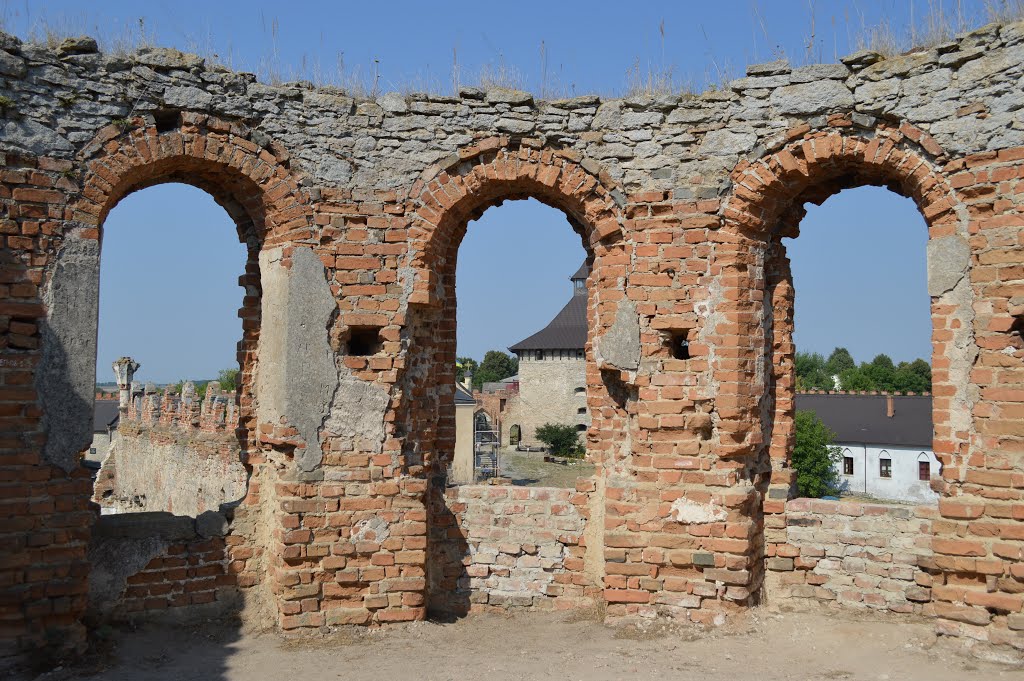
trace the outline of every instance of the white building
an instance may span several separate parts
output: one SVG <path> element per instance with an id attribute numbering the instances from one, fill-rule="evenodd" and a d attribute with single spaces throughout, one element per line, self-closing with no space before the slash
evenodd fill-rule
<path id="1" fill-rule="evenodd" d="M 932 396 L 906 396 L 851 394 L 810 394 L 796 395 L 796 409 L 813 411 L 836 434 L 835 443 L 841 450 L 841 458 L 837 464 L 841 491 L 853 494 L 863 494 L 882 499 L 913 502 L 935 502 L 939 496 L 930 486 L 931 479 L 940 477 L 941 465 L 932 450 Z"/>

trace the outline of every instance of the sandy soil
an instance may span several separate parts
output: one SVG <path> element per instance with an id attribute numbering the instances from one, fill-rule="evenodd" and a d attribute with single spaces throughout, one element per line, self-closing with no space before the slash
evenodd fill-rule
<path id="1" fill-rule="evenodd" d="M 189 627 L 148 626 L 133 632 L 117 632 L 112 652 L 86 669 L 60 669 L 37 678 L 53 681 L 75 678 L 162 681 L 199 679 L 249 681 L 292 679 L 400 680 L 526 680 L 543 679 L 601 681 L 636 679 L 723 681 L 749 678 L 757 681 L 819 679 L 891 681 L 991 681 L 1024 678 L 1023 671 L 977 660 L 936 641 L 930 624 L 853 619 L 849 615 L 773 614 L 761 609 L 720 630 L 706 631 L 660 623 L 607 627 L 594 620 L 552 613 L 472 616 L 452 624 L 422 623 L 378 629 L 354 629 L 316 639 L 289 640 L 273 634 L 239 636 L 233 628 L 213 623 Z"/>

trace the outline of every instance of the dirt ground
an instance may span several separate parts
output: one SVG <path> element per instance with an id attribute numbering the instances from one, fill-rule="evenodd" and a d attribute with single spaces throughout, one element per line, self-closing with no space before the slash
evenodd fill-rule
<path id="1" fill-rule="evenodd" d="M 186 627 L 150 626 L 114 633 L 112 651 L 83 669 L 59 669 L 35 678 L 50 681 L 81 678 L 132 681 L 343 679 L 351 681 L 484 679 L 618 681 L 622 679 L 658 679 L 714 681 L 755 680 L 987 681 L 1024 678 L 1024 671 L 972 658 L 935 639 L 930 622 L 904 623 L 853 618 L 849 615 L 779 614 L 760 609 L 719 630 L 705 631 L 658 622 L 612 627 L 576 615 L 536 613 L 511 616 L 477 615 L 448 624 L 426 622 L 375 629 L 353 629 L 316 639 L 285 639 L 276 634 L 242 635 L 221 623 Z"/>
<path id="2" fill-rule="evenodd" d="M 543 462 L 543 453 L 522 453 L 510 448 L 504 448 L 500 456 L 500 467 L 503 475 L 512 479 L 514 486 L 575 488 L 577 478 L 593 476 L 594 465 L 583 461 L 564 464 Z"/>

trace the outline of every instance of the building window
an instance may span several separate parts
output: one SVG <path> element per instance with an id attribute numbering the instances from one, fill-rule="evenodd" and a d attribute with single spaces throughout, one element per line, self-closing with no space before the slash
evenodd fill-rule
<path id="1" fill-rule="evenodd" d="M 577 413 L 580 414 L 586 414 L 586 407 L 580 407 L 577 409 Z"/>
<path id="2" fill-rule="evenodd" d="M 536 359 L 539 360 L 543 360 L 544 358 L 544 351 L 542 350 L 537 350 L 536 353 Z"/>
<path id="3" fill-rule="evenodd" d="M 891 459 L 887 458 L 881 458 L 879 461 L 879 474 L 881 478 L 892 478 L 891 472 Z"/>
<path id="4" fill-rule="evenodd" d="M 931 477 L 930 468 L 930 461 L 919 461 L 919 481 L 929 481 Z"/>
<path id="5" fill-rule="evenodd" d="M 579 386 L 581 387 L 577 387 L 574 389 L 574 393 L 578 394 L 586 392 L 585 391 L 585 387 Z"/>
<path id="6" fill-rule="evenodd" d="M 843 475 L 854 475 L 854 460 L 852 456 L 843 456 Z"/>
<path id="7" fill-rule="evenodd" d="M 585 351 L 582 349 L 578 349 L 576 352 L 576 358 L 579 359 L 584 359 L 585 357 Z"/>
<path id="8" fill-rule="evenodd" d="M 582 432 L 587 430 L 587 426 L 584 424 L 578 424 L 576 428 L 577 430 Z"/>

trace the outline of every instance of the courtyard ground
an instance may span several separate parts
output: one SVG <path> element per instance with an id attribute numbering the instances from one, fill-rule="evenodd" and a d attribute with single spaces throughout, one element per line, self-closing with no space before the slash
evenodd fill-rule
<path id="1" fill-rule="evenodd" d="M 544 462 L 543 453 L 537 452 L 530 453 L 518 452 L 513 448 L 504 448 L 500 455 L 500 466 L 503 476 L 510 478 L 513 484 L 519 486 L 542 487 L 575 488 L 577 478 L 593 476 L 594 465 L 583 461 L 563 464 Z"/>
<path id="2" fill-rule="evenodd" d="M 135 631 L 115 632 L 110 653 L 91 662 L 91 669 L 60 669 L 36 678 L 48 681 L 83 678 L 117 681 L 180 681 L 193 680 L 254 681 L 288 679 L 403 680 L 580 680 L 661 679 L 705 681 L 837 679 L 853 681 L 992 681 L 1023 678 L 1024 671 L 976 659 L 935 639 L 930 622 L 901 622 L 861 618 L 848 614 L 773 613 L 762 607 L 719 630 L 707 631 L 658 622 L 612 627 L 578 614 L 536 613 L 511 616 L 477 615 L 449 624 L 424 622 L 373 629 L 350 629 L 318 639 L 285 639 L 276 634 L 243 635 L 219 622 L 187 627 L 146 625 Z"/>

